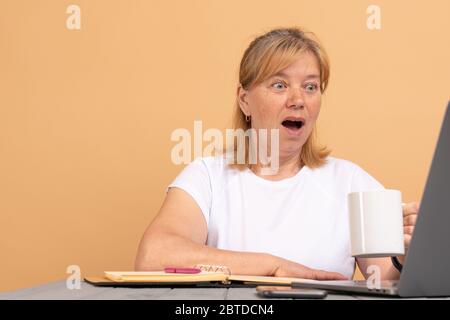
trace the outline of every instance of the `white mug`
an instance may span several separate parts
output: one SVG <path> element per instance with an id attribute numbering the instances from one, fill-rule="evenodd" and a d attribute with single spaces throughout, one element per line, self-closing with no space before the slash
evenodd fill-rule
<path id="1" fill-rule="evenodd" d="M 354 257 L 383 257 L 404 255 L 405 251 L 404 244 L 403 221 L 401 192 L 397 190 L 389 190 L 384 189 L 359 192 L 348 193 L 348 205 L 350 225 L 351 241 L 351 255 Z"/>

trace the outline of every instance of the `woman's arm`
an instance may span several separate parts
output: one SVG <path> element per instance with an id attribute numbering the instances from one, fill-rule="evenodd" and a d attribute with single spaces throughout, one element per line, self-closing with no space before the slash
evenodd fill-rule
<path id="1" fill-rule="evenodd" d="M 147 229 L 140 243 L 134 269 L 140 271 L 161 270 L 165 267 L 171 266 L 180 267 L 191 267 L 197 264 L 220 265 L 229 267 L 233 274 L 250 275 L 296 277 L 324 280 L 339 279 L 346 279 L 340 274 L 311 269 L 299 264 L 265 253 L 254 253 L 223 250 L 205 245 L 208 232 L 206 222 L 200 209 L 192 197 L 184 191 L 178 188 L 171 188 L 167 194 L 166 198 L 157 216 Z"/>
<path id="2" fill-rule="evenodd" d="M 392 263 L 391 258 L 386 258 L 356 258 L 359 267 L 365 279 L 368 279 L 372 274 L 373 270 L 369 269 L 370 266 L 375 266 L 379 267 L 380 275 L 380 280 L 398 280 L 400 276 L 399 271 L 394 267 Z"/>

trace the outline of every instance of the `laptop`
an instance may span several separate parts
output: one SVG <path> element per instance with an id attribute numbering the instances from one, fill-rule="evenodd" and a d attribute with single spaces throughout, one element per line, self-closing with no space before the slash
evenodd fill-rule
<path id="1" fill-rule="evenodd" d="M 303 288 L 313 288 L 339 292 L 369 294 L 403 297 L 429 297 L 450 296 L 450 157 L 450 101 L 447 106 L 440 133 L 420 206 L 420 211 L 399 281 L 381 281 L 381 285 L 376 288 L 364 281 L 301 281 L 292 283 L 292 287 Z"/>

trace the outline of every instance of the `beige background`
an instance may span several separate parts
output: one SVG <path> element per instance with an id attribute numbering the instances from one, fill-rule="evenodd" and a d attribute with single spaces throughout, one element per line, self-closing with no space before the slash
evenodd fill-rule
<path id="1" fill-rule="evenodd" d="M 193 129 L 193 120 L 203 120 L 204 128 L 227 128 L 230 123 L 240 56 L 253 37 L 274 27 L 297 25 L 306 26 L 320 37 L 328 50 L 332 64 L 330 88 L 324 99 L 319 128 L 321 140 L 333 149 L 334 156 L 351 160 L 366 169 L 387 187 L 402 189 L 405 201 L 420 200 L 449 92 L 450 74 L 449 18 L 450 0 L 410 1 L 299 1 L 224 0 L 154 1 L 43 1 L 0 0 L 0 230 L 1 274 L 0 291 L 22 288 L 66 277 L 66 266 L 73 264 L 80 265 L 83 276 L 97 274 L 105 270 L 131 269 L 139 239 L 161 204 L 166 186 L 183 167 L 171 164 L 169 151 L 176 144 L 170 140 L 170 133 L 177 128 Z M 366 7 L 374 3 L 381 7 L 382 30 L 372 32 L 366 28 Z M 71 31 L 66 28 L 66 8 L 72 2 L 81 6 L 81 30 Z"/>

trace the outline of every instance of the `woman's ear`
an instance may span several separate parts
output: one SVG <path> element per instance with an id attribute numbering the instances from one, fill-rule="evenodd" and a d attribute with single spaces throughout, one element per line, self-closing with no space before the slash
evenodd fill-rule
<path id="1" fill-rule="evenodd" d="M 237 96 L 239 105 L 244 115 L 249 116 L 251 115 L 250 108 L 248 102 L 248 91 L 243 88 L 241 84 L 237 89 Z"/>

